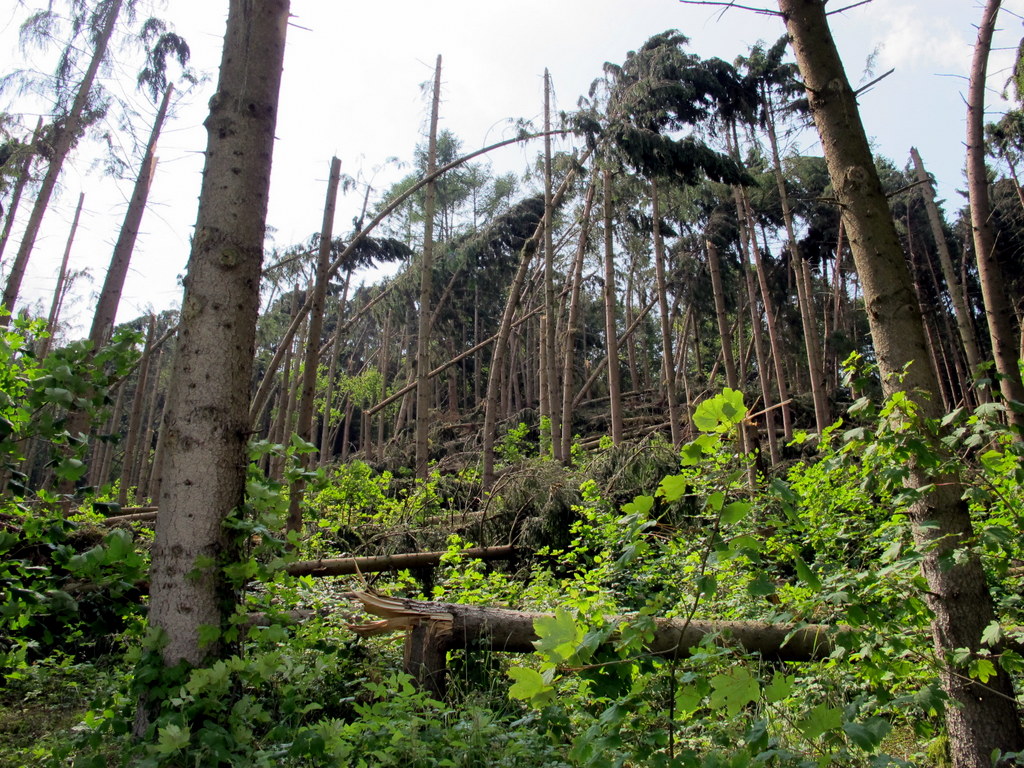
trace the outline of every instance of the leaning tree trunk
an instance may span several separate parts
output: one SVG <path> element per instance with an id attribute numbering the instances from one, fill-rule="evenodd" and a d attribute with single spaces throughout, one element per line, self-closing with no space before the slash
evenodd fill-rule
<path id="1" fill-rule="evenodd" d="M 2 300 L 2 306 L 12 313 L 20 291 L 20 286 L 46 211 L 64 163 L 77 136 L 95 79 L 106 54 L 122 4 L 122 0 L 113 0 L 108 9 L 96 37 L 92 58 L 78 89 L 71 107 L 64 117 L 63 126 L 56 131 L 49 163 L 38 193 L 17 253 L 9 274 Z M 0 314 L 0 327 L 7 327 L 10 315 Z"/>
<path id="2" fill-rule="evenodd" d="M 47 320 L 46 327 L 48 334 L 42 341 L 38 354 L 40 359 L 44 358 L 49 352 L 56 331 L 60 310 L 63 302 L 67 272 L 71 251 L 77 230 L 84 202 L 84 193 L 80 193 L 78 201 L 62 258 Z"/>
<path id="3" fill-rule="evenodd" d="M 617 313 L 615 285 L 613 214 L 613 194 L 610 169 L 604 169 L 602 173 L 603 181 L 604 304 L 605 330 L 606 335 L 610 425 L 613 445 L 619 446 L 623 439 L 623 424 L 619 351 L 617 339 L 616 322 Z"/>
<path id="4" fill-rule="evenodd" d="M 653 223 L 652 228 L 656 273 L 656 284 L 660 314 L 662 357 L 662 372 L 664 379 L 664 397 L 666 401 L 669 418 L 672 444 L 678 447 L 682 442 L 682 432 L 677 403 L 675 373 L 673 361 L 671 321 L 667 296 L 664 245 L 660 225 L 660 208 L 657 182 L 652 179 L 651 184 L 652 211 Z"/>
<path id="5" fill-rule="evenodd" d="M 416 476 L 422 480 L 427 480 L 429 467 L 429 418 L 432 383 L 428 376 L 430 368 L 429 351 L 429 334 L 432 312 L 431 304 L 433 260 L 433 233 L 436 184 L 431 182 L 426 185 L 424 208 L 424 236 L 420 267 L 419 322 L 417 337 L 416 358 L 415 460 Z M 440 98 L 441 68 L 442 58 L 438 55 L 436 64 L 429 136 L 427 175 L 431 176 L 436 171 L 437 143 L 437 129 Z"/>
<path id="6" fill-rule="evenodd" d="M 951 256 L 942 225 L 941 217 L 935 199 L 935 193 L 931 178 L 927 174 L 921 157 L 916 147 L 910 149 L 918 180 L 921 184 L 922 197 L 939 258 L 941 268 L 952 303 L 958 330 L 968 362 L 971 379 L 979 375 L 978 366 L 982 361 L 966 295 L 953 265 Z"/>
<path id="7" fill-rule="evenodd" d="M 1018 364 L 1018 340 L 1012 326 L 1012 309 L 1005 288 L 1004 278 L 995 253 L 995 239 L 991 224 L 991 210 L 985 161 L 984 102 L 988 58 L 1000 0 L 987 0 L 974 51 L 967 101 L 967 180 L 975 254 L 996 370 L 1000 375 L 1000 389 L 1007 403 L 1009 422 L 1024 430 L 1024 413 L 1019 413 L 1009 407 L 1010 401 L 1024 403 L 1024 389 Z"/>
<path id="8" fill-rule="evenodd" d="M 37 155 L 35 150 L 43 125 L 43 118 L 39 117 L 33 136 L 33 141 L 31 147 L 24 150 L 25 154 L 18 168 L 16 178 L 9 200 L 8 208 L 0 238 L 0 264 L 12 228 L 24 189 L 30 178 L 30 173 L 33 160 Z"/>
<path id="9" fill-rule="evenodd" d="M 152 550 L 149 622 L 166 640 L 159 650 L 166 665 L 199 664 L 224 652 L 223 641 L 200 643 L 202 627 L 223 627 L 234 608 L 236 597 L 222 567 L 236 558 L 237 547 L 223 521 L 234 511 L 241 511 L 244 500 L 250 422 L 248 415 L 270 173 L 290 0 L 266 0 L 258 4 L 230 0 L 219 82 L 206 123 L 208 141 L 198 215 L 185 284 L 177 348 L 171 378 L 164 427 L 166 444 L 156 537 Z"/>
<path id="10" fill-rule="evenodd" d="M 333 156 L 330 167 L 328 185 L 320 237 L 317 271 L 312 289 L 312 304 L 309 316 L 309 324 L 304 356 L 296 433 L 298 438 L 308 443 L 312 441 L 315 391 L 320 357 L 319 350 L 323 327 L 323 321 L 333 236 L 333 228 L 340 175 L 340 160 Z M 293 482 L 289 492 L 289 508 L 286 531 L 298 535 L 302 530 L 302 514 L 301 507 L 305 491 L 305 480 L 300 477 Z M 306 456 L 305 463 L 307 470 L 312 468 L 315 459 L 311 454 Z"/>
<path id="11" fill-rule="evenodd" d="M 836 50 L 820 0 L 779 0 L 805 86 L 860 278 L 877 361 L 886 393 L 901 390 L 915 401 L 922 417 L 939 416 L 937 375 L 929 364 L 922 319 L 916 305 L 911 277 L 859 116 L 855 97 Z M 945 713 L 955 768 L 988 768 L 993 750 L 1016 751 L 1024 748 L 1024 739 L 1011 681 L 1002 669 L 984 685 L 968 677 L 965 669 L 950 660 L 957 649 L 979 650 L 983 631 L 994 618 L 992 602 L 975 543 L 970 515 L 956 477 L 933 477 L 919 467 L 911 465 L 909 484 L 918 488 L 935 484 L 910 510 L 914 540 L 922 556 L 922 570 L 928 587 L 923 596 L 934 616 L 932 630 L 944 688 L 952 700 Z"/>
<path id="12" fill-rule="evenodd" d="M 155 149 L 173 91 L 173 86 L 168 86 L 162 100 L 144 153 L 125 217 L 113 252 L 104 283 L 99 295 L 89 336 L 94 351 L 107 341 L 113 328 L 125 281 L 144 213 L 156 165 Z"/>

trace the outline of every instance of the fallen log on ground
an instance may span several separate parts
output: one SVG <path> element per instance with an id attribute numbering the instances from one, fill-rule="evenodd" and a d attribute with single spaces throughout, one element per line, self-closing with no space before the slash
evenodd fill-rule
<path id="1" fill-rule="evenodd" d="M 347 575 L 410 568 L 432 567 L 438 565 L 442 557 L 449 553 L 446 551 L 427 552 L 300 561 L 287 565 L 285 569 L 290 575 L 297 576 L 311 575 L 317 577 Z M 485 560 L 507 560 L 515 557 L 517 551 L 513 545 L 460 550 L 459 554 L 464 557 Z"/>
<path id="2" fill-rule="evenodd" d="M 358 591 L 347 595 L 362 603 L 367 612 L 381 617 L 381 621 L 349 626 L 355 633 L 365 637 L 405 630 L 405 669 L 425 689 L 439 696 L 444 694 L 447 651 L 467 648 L 520 653 L 534 652 L 533 642 L 539 639 L 534 630 L 534 621 L 549 614 L 471 605 L 418 601 Z M 718 644 L 761 654 L 764 658 L 779 661 L 816 661 L 828 658 L 835 648 L 833 637 L 838 628 L 824 625 L 775 624 L 752 621 L 713 621 L 655 618 L 654 636 L 646 646 L 646 653 L 663 658 L 685 658 L 707 635 L 714 635 Z M 612 617 L 614 623 L 626 622 L 628 617 Z"/>

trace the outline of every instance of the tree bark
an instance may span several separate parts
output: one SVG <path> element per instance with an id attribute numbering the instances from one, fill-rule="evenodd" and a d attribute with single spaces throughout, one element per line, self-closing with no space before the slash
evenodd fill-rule
<path id="1" fill-rule="evenodd" d="M 424 207 L 424 237 L 420 268 L 419 319 L 416 354 L 416 408 L 415 451 L 416 477 L 425 481 L 429 473 L 429 419 L 432 382 L 428 375 L 430 367 L 429 350 L 429 334 L 432 312 L 431 306 L 433 259 L 433 237 L 436 184 L 432 181 L 426 185 Z M 431 176 L 436 170 L 437 146 L 437 128 L 440 100 L 441 66 L 442 58 L 438 55 L 436 64 L 429 134 L 427 165 L 427 175 Z"/>
<path id="2" fill-rule="evenodd" d="M 330 166 L 328 185 L 320 237 L 317 271 L 312 291 L 312 304 L 309 317 L 309 327 L 305 348 L 304 363 L 296 435 L 306 442 L 312 442 L 314 400 L 319 362 L 320 339 L 322 335 L 324 311 L 333 236 L 333 228 L 340 175 L 340 160 L 333 156 Z M 302 513 L 301 506 L 305 489 L 305 481 L 301 477 L 292 484 L 289 493 L 289 511 L 285 532 L 300 534 L 302 529 Z M 307 468 L 311 468 L 316 458 L 311 453 L 303 458 Z"/>
<path id="3" fill-rule="evenodd" d="M 982 361 L 966 295 L 956 273 L 943 229 L 941 217 L 935 199 L 935 191 L 931 179 L 928 175 L 918 150 L 913 146 L 910 151 L 915 168 L 917 179 L 921 182 L 920 187 L 922 197 L 939 258 L 940 265 L 947 289 L 951 298 L 958 330 L 967 359 L 972 379 L 978 376 L 978 366 Z"/>
<path id="4" fill-rule="evenodd" d="M 922 320 L 916 304 L 911 277 L 875 167 L 851 87 L 835 47 L 821 0 L 779 0 L 826 158 L 827 165 L 839 203 L 861 283 L 876 356 L 886 393 L 904 391 L 916 404 L 921 417 L 939 417 L 937 377 L 929 362 Z M 989 767 L 992 750 L 1017 751 L 1024 748 L 1024 737 L 1010 679 L 1002 669 L 984 685 L 970 678 L 964 668 L 954 665 L 951 659 L 956 648 L 980 649 L 982 632 L 994 618 L 991 598 L 974 542 L 971 519 L 957 477 L 932 477 L 915 464 L 910 467 L 910 486 L 935 485 L 910 511 L 915 543 L 922 556 L 922 571 L 929 589 L 922 595 L 934 615 L 932 630 L 944 688 L 952 701 L 945 714 L 955 768 Z"/>
<path id="5" fill-rule="evenodd" d="M 0 234 L 0 264 L 7 244 L 24 189 L 30 178 L 30 172 L 33 159 L 38 156 L 35 151 L 35 146 L 40 136 L 43 125 L 43 120 L 41 116 L 37 121 L 37 125 L 33 134 L 32 147 L 25 150 L 25 155 L 20 164 L 14 186 L 12 190 L 3 228 Z"/>
<path id="6" fill-rule="evenodd" d="M 613 191 L 610 168 L 602 170 L 603 186 L 603 226 L 604 268 L 604 313 L 607 354 L 607 372 L 609 395 L 609 408 L 612 443 L 616 446 L 620 445 L 623 439 L 623 424 L 619 352 L 616 323 L 617 312 L 613 218 Z"/>
<path id="7" fill-rule="evenodd" d="M 985 6 L 974 51 L 967 100 L 967 182 L 975 253 L 996 370 L 1000 376 L 1000 389 L 1007 404 L 1009 422 L 1024 431 L 1024 414 L 1010 408 L 1011 400 L 1024 404 L 1024 387 L 1019 370 L 1018 339 L 1013 327 L 1012 310 L 1005 288 L 1005 282 L 995 254 L 995 239 L 991 224 L 991 209 L 985 160 L 984 109 L 988 58 L 997 15 L 1000 7 L 1000 0 L 988 0 Z"/>
<path id="8" fill-rule="evenodd" d="M 63 302 L 68 263 L 84 202 L 84 193 L 80 193 L 60 266 L 46 325 L 48 335 L 42 342 L 38 353 L 40 358 L 46 357 L 52 344 L 53 337 L 56 332 L 60 309 Z"/>
<path id="9" fill-rule="evenodd" d="M 226 650 L 223 641 L 200 644 L 200 629 L 205 626 L 222 627 L 235 606 L 236 596 L 221 567 L 235 560 L 238 550 L 223 523 L 229 514 L 243 507 L 250 424 L 248 414 L 265 224 L 279 92 L 289 10 L 289 0 L 266 0 L 260 4 L 230 0 L 219 82 L 207 117 L 208 144 L 196 227 L 189 263 L 164 427 L 167 443 L 156 538 L 152 550 L 150 624 L 166 638 L 160 652 L 166 665 L 202 663 Z"/>
<path id="10" fill-rule="evenodd" d="M 662 357 L 663 390 L 669 417 L 672 444 L 677 446 L 682 443 L 682 430 L 678 410 L 672 341 L 671 320 L 667 296 L 664 245 L 660 225 L 660 210 L 658 186 L 657 181 L 652 178 L 651 183 L 652 215 L 653 219 L 652 230 L 657 291 L 660 314 Z"/>
<path id="11" fill-rule="evenodd" d="M 554 282 L 553 207 L 550 120 L 550 105 L 551 81 L 549 72 L 545 68 L 544 79 L 544 175 L 545 179 L 544 192 L 545 201 L 544 224 L 544 313 L 542 325 L 544 331 L 541 341 L 540 365 L 543 371 L 543 378 L 546 384 L 545 398 L 547 405 L 547 414 L 542 410 L 542 416 L 547 415 L 549 420 L 552 456 L 556 461 L 563 460 L 561 440 L 560 409 L 561 401 L 559 379 L 557 375 L 556 356 L 557 315 Z"/>
<path id="12" fill-rule="evenodd" d="M 12 314 L 35 242 L 63 165 L 76 139 L 95 79 L 103 61 L 122 6 L 122 0 L 112 0 L 97 34 L 90 63 L 80 83 L 73 102 L 61 125 L 56 131 L 50 160 L 38 193 L 17 253 L 9 274 L 2 300 L 2 306 Z M 0 314 L 0 328 L 8 326 L 10 315 Z"/>

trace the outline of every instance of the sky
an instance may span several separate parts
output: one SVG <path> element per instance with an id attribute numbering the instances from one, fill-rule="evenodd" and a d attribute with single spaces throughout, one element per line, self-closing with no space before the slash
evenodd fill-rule
<path id="1" fill-rule="evenodd" d="M 305 240 L 320 227 L 330 159 L 337 154 L 344 172 L 382 192 L 410 170 L 388 162 L 391 157 L 410 162 L 416 144 L 425 140 L 429 105 L 422 86 L 431 79 L 437 54 L 443 57 L 441 127 L 455 132 L 467 152 L 516 134 L 513 122 L 521 117 L 541 125 L 544 68 L 552 73 L 556 109 L 572 110 L 608 61 L 619 63 L 653 34 L 676 28 L 690 38 L 693 53 L 732 60 L 759 41 L 773 43 L 784 31 L 781 19 L 742 10 L 687 5 L 671 0 L 383 0 L 374 4 L 292 0 L 273 165 L 268 226 L 274 229 L 268 246 L 282 248 Z M 904 166 L 911 146 L 917 146 L 951 211 L 962 204 L 966 79 L 982 8 L 981 0 L 877 0 L 829 17 L 850 80 L 857 86 L 893 68 L 894 72 L 861 96 L 862 119 L 877 151 Z M 206 134 L 202 124 L 217 75 L 228 3 L 207 0 L 172 0 L 150 12 L 165 18 L 192 46 L 192 65 L 208 79 L 177 99 L 158 146 L 159 163 L 117 321 L 181 305 L 180 275 L 185 272 L 196 213 Z M 22 289 L 22 300 L 46 314 L 79 192 L 85 192 L 85 207 L 70 259 L 72 270 L 87 269 L 92 278 L 77 281 L 62 318 L 80 335 L 88 325 L 132 187 L 134 168 L 124 180 L 102 175 L 94 149 L 86 147 L 65 166 L 59 196 L 47 214 Z M 990 65 L 988 108 L 993 118 L 1007 106 L 1001 96 L 1023 28 L 1024 0 L 1004 0 Z M 22 0 L 0 12 L 0 50 L 7 52 L 0 74 L 13 68 L 49 69 L 44 54 L 19 52 L 16 29 L 41 0 Z M 133 129 L 143 144 L 157 107 L 136 90 L 128 55 L 105 75 L 104 84 L 138 112 Z M 495 172 L 522 172 L 541 148 L 538 144 L 501 149 L 490 156 Z M 46 104 L 0 94 L 0 110 L 20 115 L 28 131 Z M 363 200 L 361 190 L 340 199 L 334 233 L 346 233 Z M 804 154 L 819 154 L 812 132 L 793 139 L 792 148 Z M 134 166 L 142 150 L 121 139 L 115 150 Z M 20 238 L 17 226 L 0 270 L 5 273 Z M 743 5 L 774 8 L 774 0 L 744 0 Z M 854 0 L 832 0 L 830 8 L 851 5 Z M 30 207 L 23 203 L 18 220 L 25 221 Z"/>

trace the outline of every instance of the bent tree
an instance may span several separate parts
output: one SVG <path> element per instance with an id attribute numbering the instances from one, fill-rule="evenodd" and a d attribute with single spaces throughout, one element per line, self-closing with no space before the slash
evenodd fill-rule
<path id="1" fill-rule="evenodd" d="M 940 417 L 939 380 L 928 355 L 925 334 L 911 277 L 861 122 L 854 92 L 849 83 L 829 29 L 822 0 L 778 0 L 804 83 L 861 282 L 876 357 L 886 393 L 904 391 L 924 418 Z M 933 613 L 932 632 L 944 688 L 951 700 L 945 713 L 953 764 L 959 768 L 990 766 L 993 750 L 1016 751 L 1024 748 L 1024 739 L 1011 681 L 1003 670 L 984 684 L 969 677 L 966 667 L 953 663 L 954 652 L 969 648 L 972 657 L 979 650 L 983 631 L 994 619 L 992 602 L 980 560 L 973 548 L 972 521 L 957 477 L 933 477 L 921 466 L 911 466 L 908 483 L 914 488 L 928 488 L 910 511 L 915 543 L 922 556 L 921 569 L 929 587 L 923 596 Z"/>
<path id="2" fill-rule="evenodd" d="M 208 142 L 196 227 L 186 276 L 177 351 L 173 366 L 164 425 L 165 452 L 156 539 L 152 551 L 149 623 L 164 637 L 161 652 L 165 665 L 198 664 L 222 652 L 223 642 L 200 642 L 200 628 L 220 628 L 234 607 L 234 595 L 221 567 L 235 555 L 223 521 L 243 504 L 250 423 L 248 416 L 266 213 L 289 0 L 269 0 L 256 4 L 240 0 L 231 0 L 218 85 L 206 123 Z"/>

